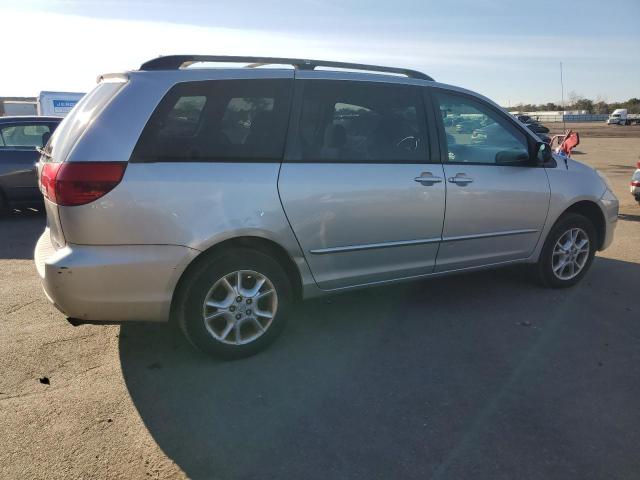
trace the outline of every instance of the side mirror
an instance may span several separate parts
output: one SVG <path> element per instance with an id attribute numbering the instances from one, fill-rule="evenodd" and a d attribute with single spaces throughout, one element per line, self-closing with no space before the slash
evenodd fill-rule
<path id="1" fill-rule="evenodd" d="M 539 142 L 538 145 L 537 159 L 538 163 L 543 164 L 549 162 L 552 158 L 552 153 L 551 148 L 549 144 L 543 142 Z"/>

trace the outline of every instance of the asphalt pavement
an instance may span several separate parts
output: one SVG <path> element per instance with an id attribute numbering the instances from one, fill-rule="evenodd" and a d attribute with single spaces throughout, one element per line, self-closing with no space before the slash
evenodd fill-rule
<path id="1" fill-rule="evenodd" d="M 0 478 L 363 479 L 516 479 L 634 479 L 640 477 L 640 246 L 640 208 L 626 199 L 613 247 L 598 255 L 588 276 L 576 288 L 550 291 L 532 283 L 526 269 L 518 267 L 384 287 L 311 300 L 297 306 L 287 330 L 268 351 L 236 363 L 212 360 L 194 350 L 171 325 L 72 326 L 44 299 L 31 258 L 34 243 L 44 226 L 45 217 L 27 211 L 0 218 L 0 432 Z M 624 195 L 627 170 L 621 157 L 607 162 L 618 196 Z"/>

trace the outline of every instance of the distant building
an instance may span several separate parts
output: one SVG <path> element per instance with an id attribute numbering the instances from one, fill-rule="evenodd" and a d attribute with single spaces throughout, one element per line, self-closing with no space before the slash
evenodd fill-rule
<path id="1" fill-rule="evenodd" d="M 34 97 L 0 97 L 0 116 L 29 115 L 36 115 L 37 109 L 37 99 Z"/>

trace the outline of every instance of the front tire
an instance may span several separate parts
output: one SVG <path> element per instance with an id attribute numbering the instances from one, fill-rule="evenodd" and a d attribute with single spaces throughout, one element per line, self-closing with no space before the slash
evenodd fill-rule
<path id="1" fill-rule="evenodd" d="M 282 331 L 285 326 L 292 301 L 292 290 L 290 281 L 282 267 L 270 256 L 251 249 L 238 248 L 219 253 L 204 259 L 188 276 L 179 296 L 177 308 L 180 327 L 191 343 L 207 354 L 226 359 L 237 359 L 253 355 L 270 345 Z"/>
<path id="2" fill-rule="evenodd" d="M 592 222 L 587 218 L 578 214 L 570 213 L 562 216 L 551 229 L 543 247 L 540 258 L 535 268 L 539 281 L 548 288 L 565 288 L 573 286 L 585 276 L 591 265 L 595 256 L 597 236 Z"/>

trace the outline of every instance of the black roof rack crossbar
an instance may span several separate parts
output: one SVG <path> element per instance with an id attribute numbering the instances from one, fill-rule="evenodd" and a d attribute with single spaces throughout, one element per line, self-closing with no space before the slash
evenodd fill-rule
<path id="1" fill-rule="evenodd" d="M 140 70 L 148 71 L 155 70 L 173 70 L 186 67 L 194 63 L 207 62 L 234 63 L 245 63 L 251 68 L 266 65 L 292 65 L 295 69 L 306 70 L 312 70 L 318 67 L 323 67 L 399 74 L 412 78 L 433 81 L 433 78 L 421 72 L 409 69 L 363 64 L 329 61 L 288 58 L 270 57 L 235 56 L 184 55 L 170 55 L 149 60 L 141 65 Z"/>

